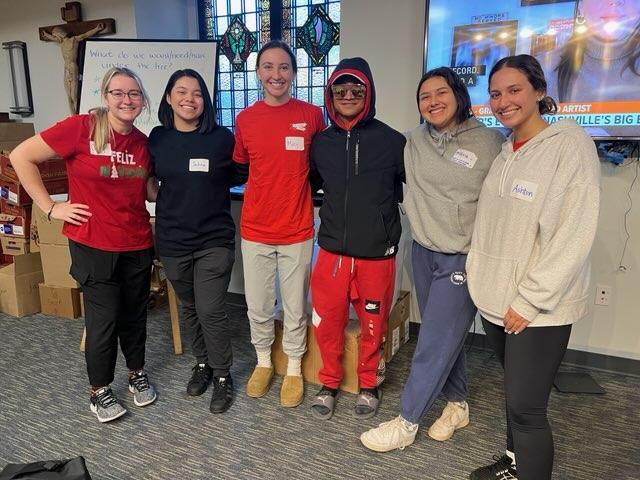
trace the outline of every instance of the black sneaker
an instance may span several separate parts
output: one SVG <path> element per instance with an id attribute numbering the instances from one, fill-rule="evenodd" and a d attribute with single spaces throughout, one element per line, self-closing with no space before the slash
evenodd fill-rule
<path id="1" fill-rule="evenodd" d="M 493 456 L 495 463 L 475 470 L 470 475 L 470 480 L 517 480 L 516 469 L 512 464 L 512 459 L 505 454 L 500 457 L 496 455 Z"/>
<path id="2" fill-rule="evenodd" d="M 200 396 L 206 391 L 213 376 L 212 368 L 206 364 L 196 364 L 193 368 L 193 373 L 187 387 L 187 394 L 190 396 Z"/>
<path id="3" fill-rule="evenodd" d="M 233 381 L 230 374 L 225 377 L 213 377 L 213 394 L 211 397 L 211 402 L 209 405 L 209 410 L 213 413 L 223 413 L 227 411 L 233 402 Z"/>

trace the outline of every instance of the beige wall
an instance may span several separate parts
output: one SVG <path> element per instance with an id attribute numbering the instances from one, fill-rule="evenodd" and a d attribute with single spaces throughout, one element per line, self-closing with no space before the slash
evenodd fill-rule
<path id="1" fill-rule="evenodd" d="M 0 42 L 18 40 L 26 42 L 34 103 L 34 115 L 23 119 L 27 122 L 33 122 L 37 132 L 69 114 L 63 83 L 63 64 L 59 45 L 51 42 L 44 42 L 39 39 L 38 27 L 64 23 L 60 14 L 60 8 L 65 2 L 53 2 L 49 0 L 0 0 Z M 88 20 L 104 18 L 114 18 L 116 22 L 116 34 L 110 38 L 136 38 L 135 20 L 132 0 L 82 0 L 83 19 Z M 0 111 L 9 111 L 8 69 L 6 61 L 3 57 L 0 61 Z"/>
<path id="2" fill-rule="evenodd" d="M 634 207 L 629 216 L 628 228 L 631 235 L 624 261 L 628 271 L 622 273 L 618 271 L 618 262 L 625 238 L 623 217 L 628 205 L 626 194 L 633 179 L 635 167 L 623 168 L 603 164 L 601 220 L 593 252 L 593 298 L 596 284 L 605 284 L 613 287 L 612 303 L 607 307 L 593 305 L 589 317 L 575 324 L 571 338 L 570 348 L 640 360 L 640 214 L 640 181 L 636 183 L 632 193 Z M 418 116 L 414 100 L 416 85 L 422 71 L 423 60 L 425 0 L 343 0 L 341 16 L 341 53 L 343 57 L 362 56 L 370 62 L 374 73 L 379 101 L 377 105 L 378 117 L 403 132 L 416 124 Z M 409 280 L 404 274 L 403 285 L 407 288 Z M 405 260 L 405 272 L 408 266 Z"/>

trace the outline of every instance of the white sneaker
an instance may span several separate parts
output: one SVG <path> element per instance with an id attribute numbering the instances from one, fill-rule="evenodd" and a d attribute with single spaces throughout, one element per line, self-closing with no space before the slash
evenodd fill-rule
<path id="1" fill-rule="evenodd" d="M 455 431 L 469 425 L 469 410 L 467 402 L 448 402 L 442 413 L 441 417 L 434 422 L 427 432 L 430 437 L 438 441 L 445 441 L 451 438 Z"/>
<path id="2" fill-rule="evenodd" d="M 360 439 L 363 445 L 369 449 L 378 452 L 387 452 L 396 449 L 402 450 L 413 443 L 417 434 L 418 426 L 407 421 L 399 416 L 390 421 L 382 423 L 379 426 L 361 434 Z"/>

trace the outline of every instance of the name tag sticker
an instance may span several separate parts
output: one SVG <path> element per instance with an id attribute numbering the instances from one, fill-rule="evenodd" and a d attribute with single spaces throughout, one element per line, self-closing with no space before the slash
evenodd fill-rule
<path id="1" fill-rule="evenodd" d="M 107 144 L 101 152 L 98 152 L 93 141 L 90 141 L 90 152 L 92 155 L 111 156 L 112 152 L 110 144 Z"/>
<path id="2" fill-rule="evenodd" d="M 534 201 L 537 192 L 538 186 L 536 183 L 526 181 L 518 179 L 516 179 L 513 184 L 511 188 L 510 195 L 515 198 L 516 198 L 530 202 Z"/>
<path id="3" fill-rule="evenodd" d="M 454 154 L 452 160 L 455 163 L 470 169 L 473 168 L 477 160 L 477 155 L 470 151 L 463 149 L 458 149 Z"/>
<path id="4" fill-rule="evenodd" d="M 293 137 L 289 136 L 285 138 L 285 146 L 286 150 L 291 151 L 304 151 L 305 147 L 304 142 L 304 137 Z"/>
<path id="5" fill-rule="evenodd" d="M 193 158 L 189 160 L 189 172 L 209 172 L 209 159 L 201 158 Z"/>

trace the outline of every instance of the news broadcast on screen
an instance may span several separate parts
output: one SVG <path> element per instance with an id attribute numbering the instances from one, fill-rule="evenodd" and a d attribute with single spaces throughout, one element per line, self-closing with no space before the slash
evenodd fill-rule
<path id="1" fill-rule="evenodd" d="M 543 67 L 548 84 L 548 94 L 558 102 L 558 114 L 546 118 L 550 123 L 565 118 L 572 118 L 582 126 L 595 138 L 640 138 L 640 0 L 498 0 L 487 2 L 468 0 L 453 2 L 449 0 L 429 0 L 427 24 L 425 70 L 444 65 L 452 67 L 464 80 L 470 92 L 474 112 L 480 121 L 491 127 L 502 127 L 488 108 L 488 75 L 493 65 L 501 58 L 508 55 L 527 54 L 535 56 Z"/>

